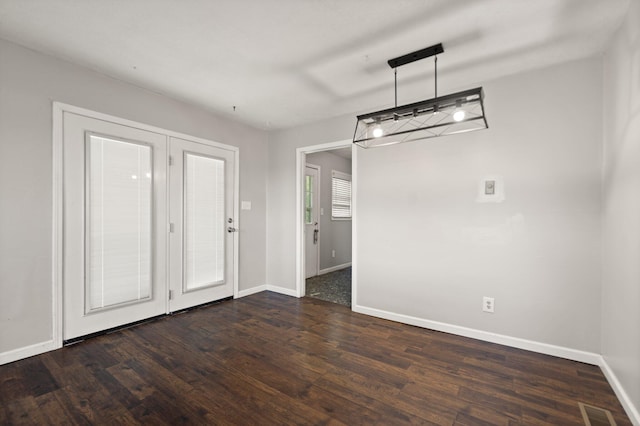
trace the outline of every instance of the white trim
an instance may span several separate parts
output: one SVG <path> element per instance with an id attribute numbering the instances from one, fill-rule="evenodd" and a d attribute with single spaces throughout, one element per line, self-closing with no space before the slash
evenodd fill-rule
<path id="1" fill-rule="evenodd" d="M 267 285 L 266 290 L 289 296 L 296 297 L 300 297 L 302 296 L 298 296 L 298 293 L 296 289 L 292 289 L 271 285 Z"/>
<path id="2" fill-rule="evenodd" d="M 63 205 L 64 201 L 63 184 L 63 139 L 64 135 L 63 120 L 63 109 L 61 104 L 53 101 L 52 112 L 52 171 L 53 175 L 52 194 L 52 309 L 52 338 L 53 346 L 50 350 L 61 348 L 63 343 L 62 321 L 63 309 L 63 296 L 62 292 L 63 272 L 63 219 Z M 16 351 L 27 349 L 23 348 Z"/>
<path id="3" fill-rule="evenodd" d="M 352 286 L 351 306 L 357 306 L 357 291 L 358 287 L 357 272 L 358 245 L 357 230 L 357 222 L 356 218 L 357 208 L 357 185 L 358 181 L 357 176 L 358 155 L 359 149 L 355 147 L 352 147 L 352 270 L 351 274 Z"/>
<path id="4" fill-rule="evenodd" d="M 304 194 L 303 179 L 306 167 L 306 153 L 302 147 L 296 150 L 296 240 L 296 292 L 295 297 L 303 297 L 306 292 L 306 265 L 306 249 L 304 228 L 306 225 L 304 219 Z"/>
<path id="5" fill-rule="evenodd" d="M 613 390 L 624 409 L 631 422 L 636 426 L 640 426 L 640 412 L 633 402 L 631 398 L 624 389 L 622 385 L 604 357 L 605 356 L 600 356 L 600 360 L 599 365 Z"/>
<path id="6" fill-rule="evenodd" d="M 248 296 L 257 293 L 265 291 L 267 291 L 267 285 L 259 285 L 261 286 L 252 287 L 252 288 L 239 291 L 237 295 L 235 298 L 240 298 Z"/>
<path id="7" fill-rule="evenodd" d="M 339 148 L 352 147 L 353 152 L 353 147 L 352 140 L 343 140 L 339 141 L 310 146 L 302 147 L 296 149 L 296 180 L 295 184 L 296 188 L 296 287 L 290 295 L 297 297 L 301 297 L 305 295 L 305 276 L 304 263 L 305 259 L 304 246 L 304 232 L 302 182 L 304 174 L 304 167 L 306 163 L 306 154 L 325 151 Z M 352 200 L 356 194 L 352 185 Z M 356 283 L 352 280 L 352 289 Z M 354 174 L 352 166 L 352 179 Z M 352 245 L 352 253 L 354 253 Z M 289 289 L 284 289 L 290 291 Z"/>
<path id="8" fill-rule="evenodd" d="M 352 266 L 352 262 L 348 262 L 343 264 L 323 269 L 319 271 L 318 275 L 321 275 L 340 270 Z"/>
<path id="9" fill-rule="evenodd" d="M 245 297 L 257 293 L 265 291 L 270 291 L 281 294 L 294 297 L 299 297 L 296 290 L 278 286 L 270 285 L 262 285 L 248 289 L 240 291 L 238 297 Z"/>
<path id="10" fill-rule="evenodd" d="M 74 114 L 96 119 L 102 120 L 137 129 L 144 130 L 172 137 L 212 146 L 231 151 L 240 151 L 239 147 L 207 139 L 202 138 L 187 134 L 174 131 L 151 125 L 106 114 L 80 107 L 55 101 L 54 102 L 54 113 L 58 109 L 62 112 L 69 112 Z"/>
<path id="11" fill-rule="evenodd" d="M 60 348 L 53 339 L 48 341 L 35 344 L 12 350 L 6 352 L 0 353 L 0 365 L 5 364 L 54 350 Z"/>
<path id="12" fill-rule="evenodd" d="M 302 192 L 303 190 L 302 181 L 304 174 L 304 169 L 306 165 L 306 155 L 299 147 L 296 151 L 296 179 L 295 183 L 296 191 L 296 292 L 295 297 L 302 297 L 305 293 L 305 252 L 304 229 L 305 225 Z"/>
<path id="13" fill-rule="evenodd" d="M 594 365 L 600 365 L 600 355 L 592 352 L 588 352 L 550 344 L 523 339 L 445 323 L 409 316 L 358 305 L 353 305 L 353 311 L 376 317 L 425 328 L 494 343 L 554 356 L 577 361 Z"/>
<path id="14" fill-rule="evenodd" d="M 240 214 L 240 154 L 238 148 L 234 153 L 234 166 L 235 170 L 234 183 L 234 198 L 233 209 L 234 227 L 241 231 Z M 233 232 L 234 250 L 234 260 L 233 264 L 234 276 L 233 290 L 234 298 L 239 297 L 239 236 L 240 232 Z"/>

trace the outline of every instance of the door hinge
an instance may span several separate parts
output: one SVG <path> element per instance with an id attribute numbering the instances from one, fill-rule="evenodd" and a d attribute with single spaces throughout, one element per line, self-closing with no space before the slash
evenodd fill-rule
<path id="1" fill-rule="evenodd" d="M 169 290 L 169 300 L 173 300 L 173 290 Z"/>
<path id="2" fill-rule="evenodd" d="M 169 228 L 168 226 L 169 230 L 168 228 L 169 233 L 173 233 L 174 231 L 174 225 L 173 223 L 169 223 Z"/>
<path id="3" fill-rule="evenodd" d="M 170 155 L 168 158 L 168 162 L 169 166 L 173 165 L 174 161 L 173 160 L 173 156 Z"/>

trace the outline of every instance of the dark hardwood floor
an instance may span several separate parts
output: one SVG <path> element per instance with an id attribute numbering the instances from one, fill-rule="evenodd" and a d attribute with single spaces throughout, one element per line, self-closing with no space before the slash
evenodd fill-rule
<path id="1" fill-rule="evenodd" d="M 578 401 L 611 410 L 619 426 L 631 424 L 598 367 L 369 317 L 351 312 L 347 307 L 309 298 L 300 299 L 264 292 L 240 299 L 217 304 L 94 338 L 75 345 L 0 367 L 0 424 L 230 424 L 253 425 L 290 424 L 373 424 L 506 425 L 529 424 L 583 425 Z"/>

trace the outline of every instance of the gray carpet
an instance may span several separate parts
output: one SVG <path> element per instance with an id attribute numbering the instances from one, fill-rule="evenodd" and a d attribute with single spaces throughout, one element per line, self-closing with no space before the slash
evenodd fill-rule
<path id="1" fill-rule="evenodd" d="M 344 269 L 306 279 L 306 296 L 351 307 L 351 266 Z"/>

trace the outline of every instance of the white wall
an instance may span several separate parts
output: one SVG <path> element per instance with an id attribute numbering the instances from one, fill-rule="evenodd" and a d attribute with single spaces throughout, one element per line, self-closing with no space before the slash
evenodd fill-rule
<path id="1" fill-rule="evenodd" d="M 640 422 L 640 312 L 640 1 L 634 0 L 622 28 L 617 34 L 605 57 L 604 78 L 604 133 L 605 137 L 603 183 L 603 255 L 602 330 L 602 351 L 604 358 L 628 395 L 629 401 L 634 404 L 636 422 Z"/>
<path id="2" fill-rule="evenodd" d="M 351 160 L 339 156 L 328 151 L 309 154 L 305 157 L 307 162 L 321 167 L 320 186 L 320 205 L 324 212 L 320 217 L 319 237 L 320 247 L 320 270 L 346 264 L 352 262 L 352 220 L 332 220 L 331 215 L 332 177 L 332 169 L 348 174 L 352 174 Z M 335 250 L 335 257 L 332 257 L 332 250 Z"/>
<path id="3" fill-rule="evenodd" d="M 584 351 L 599 352 L 600 338 L 600 193 L 599 188 L 601 152 L 601 60 L 589 59 L 485 83 L 486 107 L 490 129 L 383 149 L 364 150 L 358 154 L 357 222 L 358 270 L 357 305 L 375 309 Z M 486 175 L 503 175 L 507 199 L 501 203 L 477 203 L 478 183 Z M 482 296 L 495 297 L 495 314 L 482 313 Z"/>
<path id="4" fill-rule="evenodd" d="M 355 125 L 355 117 L 348 116 L 323 121 L 300 127 L 272 132 L 269 136 L 268 152 L 269 162 L 268 168 L 267 211 L 267 284 L 295 292 L 296 286 L 296 148 L 346 140 L 352 136 Z"/>
<path id="5" fill-rule="evenodd" d="M 593 58 L 484 83 L 490 130 L 371 150 L 358 150 L 354 173 L 358 180 L 357 205 L 357 306 L 490 332 L 583 351 L 600 352 L 600 176 L 602 123 L 601 108 L 601 60 Z M 295 288 L 295 215 L 295 147 L 351 138 L 356 117 L 342 117 L 327 121 L 271 134 L 269 145 L 268 283 L 288 288 Z M 483 175 L 504 175 L 507 199 L 501 204 L 476 204 L 477 185 Z M 495 297 L 496 314 L 481 313 L 483 295 Z"/>
<path id="6" fill-rule="evenodd" d="M 266 216 L 267 134 L 208 112 L 116 80 L 60 60 L 0 40 L 0 296 L 0 354 L 50 340 L 52 336 L 52 277 L 52 102 L 57 101 L 239 147 L 240 151 L 240 199 L 252 201 L 252 211 L 241 211 L 239 286 L 241 290 L 266 284 Z"/>

